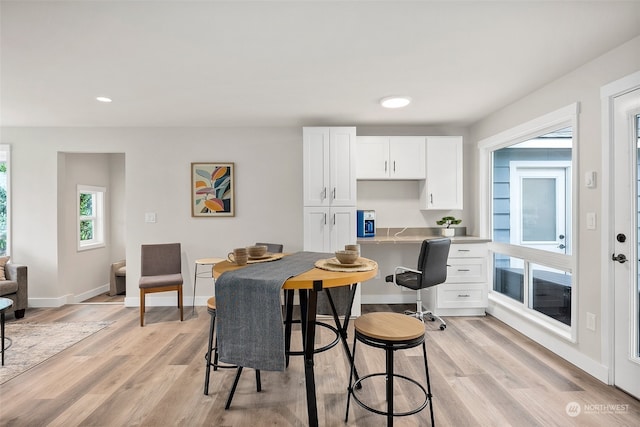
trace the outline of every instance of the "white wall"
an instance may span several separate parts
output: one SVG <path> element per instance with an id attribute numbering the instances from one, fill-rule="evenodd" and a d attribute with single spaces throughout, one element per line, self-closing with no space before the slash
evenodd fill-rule
<path id="1" fill-rule="evenodd" d="M 600 88 L 610 82 L 640 70 L 640 36 L 567 75 L 555 81 L 473 125 L 470 129 L 471 139 L 476 142 L 575 102 L 580 102 L 579 124 L 577 132 L 578 176 L 582 177 L 584 171 L 596 171 L 600 177 L 602 171 L 601 114 Z M 587 230 L 585 224 L 586 212 L 596 212 L 598 218 L 602 218 L 602 185 L 594 189 L 587 189 L 582 181 L 577 185 L 578 195 L 578 205 L 573 216 L 578 225 L 578 240 L 575 251 L 578 263 L 575 287 L 578 291 L 577 344 L 570 344 L 556 339 L 535 326 L 530 327 L 529 335 L 541 338 L 547 346 L 564 355 L 575 363 L 580 360 L 580 364 L 601 378 L 607 368 L 600 365 L 603 360 L 602 335 L 609 332 L 602 329 L 602 324 L 594 331 L 586 330 L 586 312 L 595 313 L 599 322 L 608 314 L 602 313 L 600 298 L 603 288 L 609 285 L 600 281 L 602 266 L 611 260 L 602 259 L 600 249 L 602 242 L 600 230 Z"/>
<path id="2" fill-rule="evenodd" d="M 125 128 L 2 128 L 2 140 L 12 146 L 12 204 L 13 260 L 29 265 L 29 296 L 31 305 L 59 305 L 66 302 L 69 290 L 65 281 L 69 273 L 59 261 L 67 241 L 59 232 L 60 214 L 65 211 L 59 200 L 64 200 L 63 179 L 59 177 L 58 153 L 125 153 L 125 212 L 122 218 L 112 218 L 115 224 L 125 222 L 127 271 L 127 304 L 137 305 L 137 282 L 140 272 L 140 244 L 176 241 L 182 243 L 186 302 L 192 294 L 194 259 L 224 255 L 232 248 L 260 241 L 283 243 L 287 251 L 302 250 L 302 139 L 301 128 L 254 128 L 250 129 L 160 128 L 147 129 Z M 196 161 L 236 162 L 236 216 L 231 218 L 192 218 L 190 210 L 190 163 Z M 202 283 L 198 282 L 198 293 L 204 301 L 213 291 Z M 157 224 L 144 223 L 144 212 L 156 212 Z M 117 248 L 112 255 L 126 253 Z"/>

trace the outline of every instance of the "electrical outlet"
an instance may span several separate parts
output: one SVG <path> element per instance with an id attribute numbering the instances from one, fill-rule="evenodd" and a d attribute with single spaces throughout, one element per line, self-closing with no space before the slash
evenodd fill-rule
<path id="1" fill-rule="evenodd" d="M 588 330 L 595 331 L 596 329 L 596 314 L 587 312 L 586 317 L 586 327 Z"/>
<path id="2" fill-rule="evenodd" d="M 149 212 L 145 213 L 145 222 L 148 223 L 155 223 L 156 221 L 156 213 L 154 212 Z"/>

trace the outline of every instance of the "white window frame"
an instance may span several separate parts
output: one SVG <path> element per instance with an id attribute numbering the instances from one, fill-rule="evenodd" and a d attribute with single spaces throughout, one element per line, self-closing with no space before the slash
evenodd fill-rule
<path id="1" fill-rule="evenodd" d="M 11 255 L 11 244 L 12 240 L 11 225 L 11 160 L 11 144 L 0 144 L 0 156 L 4 157 L 4 160 L 7 166 L 6 187 L 6 210 L 7 214 L 6 225 L 6 230 L 7 234 L 6 239 L 6 255 Z"/>
<path id="2" fill-rule="evenodd" d="M 479 191 L 480 217 L 480 235 L 491 239 L 493 226 L 492 221 L 492 187 L 492 156 L 493 152 L 566 127 L 572 127 L 571 194 L 572 212 L 578 205 L 578 172 L 577 159 L 579 159 L 578 146 L 578 125 L 579 103 L 574 103 L 478 142 L 480 187 Z M 571 323 L 570 327 L 550 317 L 538 312 L 522 303 L 493 290 L 493 256 L 489 257 L 489 266 L 490 276 L 488 286 L 488 294 L 489 302 L 512 313 L 527 325 L 534 324 L 572 343 L 577 342 L 577 306 L 579 285 L 577 263 L 577 257 L 573 249 L 570 254 L 560 254 L 506 243 L 490 242 L 489 249 L 493 252 L 523 259 L 526 265 L 533 263 L 569 272 L 572 276 Z M 570 243 L 573 248 L 579 247 L 578 240 L 577 219 L 571 218 L 571 233 L 572 239 Z"/>
<path id="3" fill-rule="evenodd" d="M 106 246 L 104 229 L 105 225 L 105 198 L 106 188 L 96 186 L 78 185 L 76 197 L 76 211 L 77 221 L 76 225 L 77 237 L 77 250 L 82 251 L 105 247 Z M 81 194 L 91 194 L 95 196 L 95 204 L 94 215 L 87 217 L 80 215 L 80 198 Z M 93 239 L 84 241 L 81 240 L 80 231 L 80 227 L 81 221 L 92 220 L 94 223 L 94 232 Z"/>

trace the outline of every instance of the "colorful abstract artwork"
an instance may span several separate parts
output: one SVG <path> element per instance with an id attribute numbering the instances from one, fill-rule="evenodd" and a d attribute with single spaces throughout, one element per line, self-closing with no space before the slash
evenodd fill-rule
<path id="1" fill-rule="evenodd" d="M 235 216 L 234 207 L 235 196 L 234 187 L 234 163 L 191 163 L 192 189 L 192 216 L 197 217 L 210 217 Z"/>

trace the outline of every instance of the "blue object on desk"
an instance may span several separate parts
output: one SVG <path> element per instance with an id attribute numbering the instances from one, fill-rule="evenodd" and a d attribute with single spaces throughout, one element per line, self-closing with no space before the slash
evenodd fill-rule
<path id="1" fill-rule="evenodd" d="M 357 237 L 375 237 L 375 210 L 357 210 Z"/>

